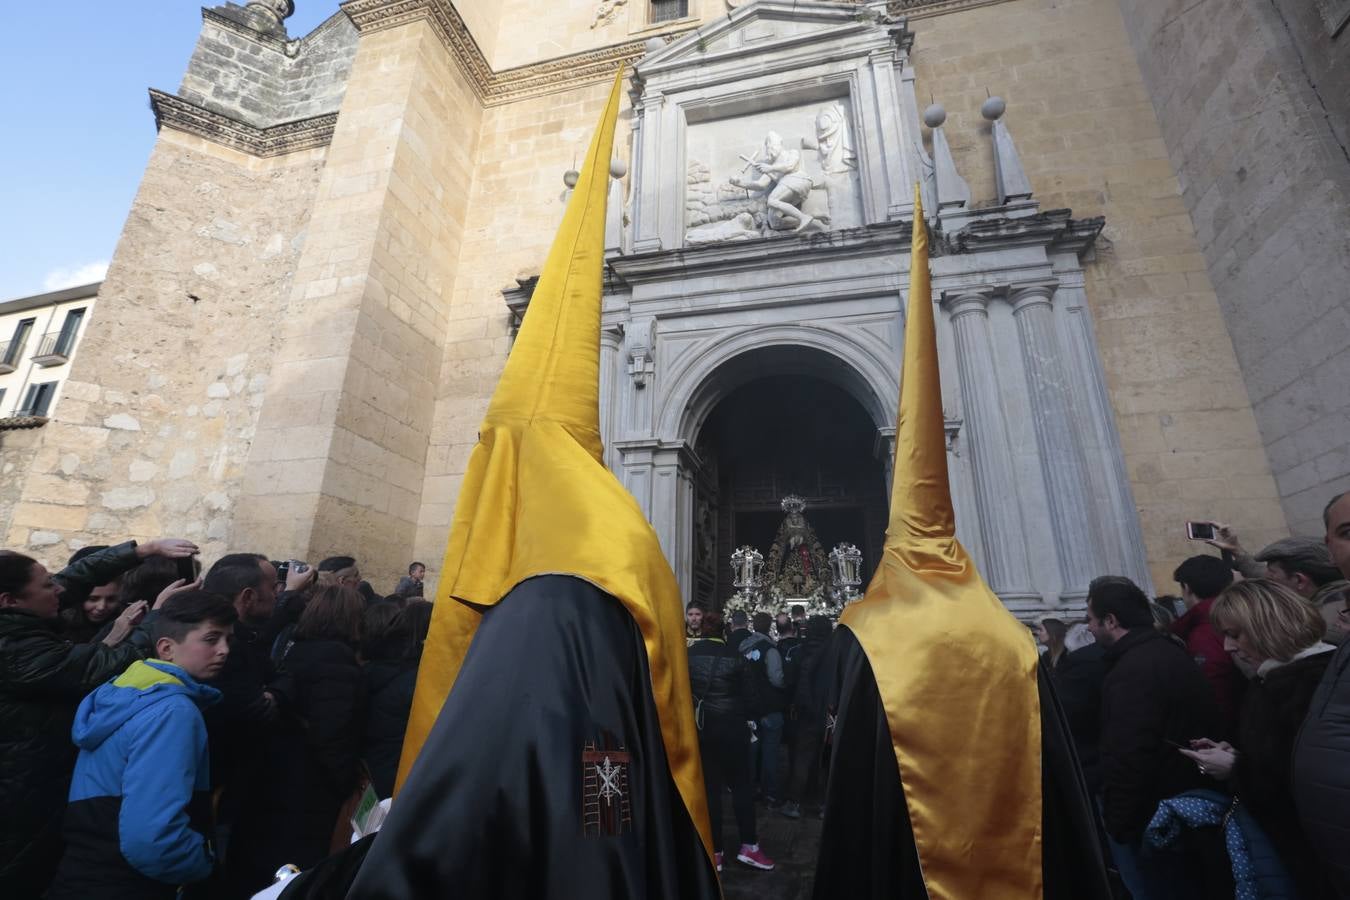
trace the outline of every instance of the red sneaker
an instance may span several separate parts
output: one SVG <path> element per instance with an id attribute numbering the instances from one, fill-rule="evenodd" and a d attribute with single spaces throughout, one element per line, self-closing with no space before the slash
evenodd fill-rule
<path id="1" fill-rule="evenodd" d="M 723 852 L 719 851 L 715 853 L 716 870 L 719 872 L 723 871 L 723 863 L 724 857 Z"/>
<path id="2" fill-rule="evenodd" d="M 768 871 L 775 869 L 775 863 L 762 852 L 758 845 L 742 844 L 736 858 L 739 862 L 757 869 Z"/>

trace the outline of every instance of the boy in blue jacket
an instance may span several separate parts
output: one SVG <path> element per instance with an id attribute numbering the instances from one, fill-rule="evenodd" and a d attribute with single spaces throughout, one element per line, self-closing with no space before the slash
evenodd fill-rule
<path id="1" fill-rule="evenodd" d="M 48 900 L 173 898 L 180 886 L 208 878 L 215 862 L 209 845 L 210 811 L 207 735 L 200 709 L 221 699 L 218 690 L 200 682 L 218 674 L 229 653 L 229 637 L 238 614 L 228 599 L 199 589 L 171 596 L 157 612 L 150 626 L 157 659 L 134 662 L 118 677 L 98 688 L 80 704 L 71 734 L 79 750 L 63 830 L 66 850 Z"/>

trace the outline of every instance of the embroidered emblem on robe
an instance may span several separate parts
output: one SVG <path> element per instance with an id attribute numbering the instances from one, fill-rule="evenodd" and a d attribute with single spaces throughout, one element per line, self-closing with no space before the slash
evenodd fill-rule
<path id="1" fill-rule="evenodd" d="M 581 754 L 583 811 L 583 832 L 589 836 L 616 836 L 632 830 L 628 775 L 632 755 L 620 745 L 612 748 L 598 746 L 593 742 L 588 742 Z M 613 743 L 607 739 L 604 744 Z"/>

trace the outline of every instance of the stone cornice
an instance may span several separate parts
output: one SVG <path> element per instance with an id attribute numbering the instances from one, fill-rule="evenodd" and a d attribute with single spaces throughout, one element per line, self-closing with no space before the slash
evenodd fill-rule
<path id="1" fill-rule="evenodd" d="M 152 89 L 148 92 L 158 128 L 167 127 L 221 144 L 258 157 L 270 157 L 328 145 L 332 137 L 338 113 L 331 113 L 263 127 L 254 126 L 190 102 L 178 96 Z"/>
<path id="2" fill-rule="evenodd" d="M 1090 248 L 1104 225 L 1104 217 L 1073 220 L 1069 209 L 1057 209 L 1041 212 L 1031 216 L 1012 218 L 995 218 L 973 221 L 956 233 L 945 236 L 945 241 L 954 253 L 971 252 L 1020 246 L 1045 246 L 1072 251 L 1081 256 Z"/>
<path id="3" fill-rule="evenodd" d="M 949 13 L 1008 2 L 1013 0 L 888 0 L 887 7 L 888 15 L 905 17 L 912 20 L 932 17 Z"/>
<path id="4" fill-rule="evenodd" d="M 644 38 L 495 72 L 478 45 L 451 0 L 347 0 L 340 6 L 362 34 L 393 28 L 420 20 L 429 22 L 462 72 L 479 101 L 485 106 L 496 106 L 532 97 L 540 96 L 610 79 L 619 63 L 630 63 L 644 56 L 646 40 L 679 34 L 692 29 L 693 25 L 685 24 L 663 32 L 647 33 Z"/>
<path id="5" fill-rule="evenodd" d="M 12 416 L 0 418 L 0 431 L 7 430 L 19 430 L 36 428 L 45 425 L 49 420 L 47 416 Z"/>

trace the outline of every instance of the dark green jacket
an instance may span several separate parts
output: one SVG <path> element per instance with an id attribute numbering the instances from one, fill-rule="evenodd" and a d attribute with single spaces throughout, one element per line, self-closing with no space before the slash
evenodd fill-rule
<path id="1" fill-rule="evenodd" d="M 60 853 L 59 830 L 76 753 L 70 734 L 75 710 L 83 697 L 143 656 L 150 639 L 142 628 L 115 648 L 102 643 L 74 644 L 61 638 L 59 618 L 43 619 L 24 609 L 0 608 L 0 811 L 0 880 L 7 898 L 37 897 L 54 872 Z"/>

